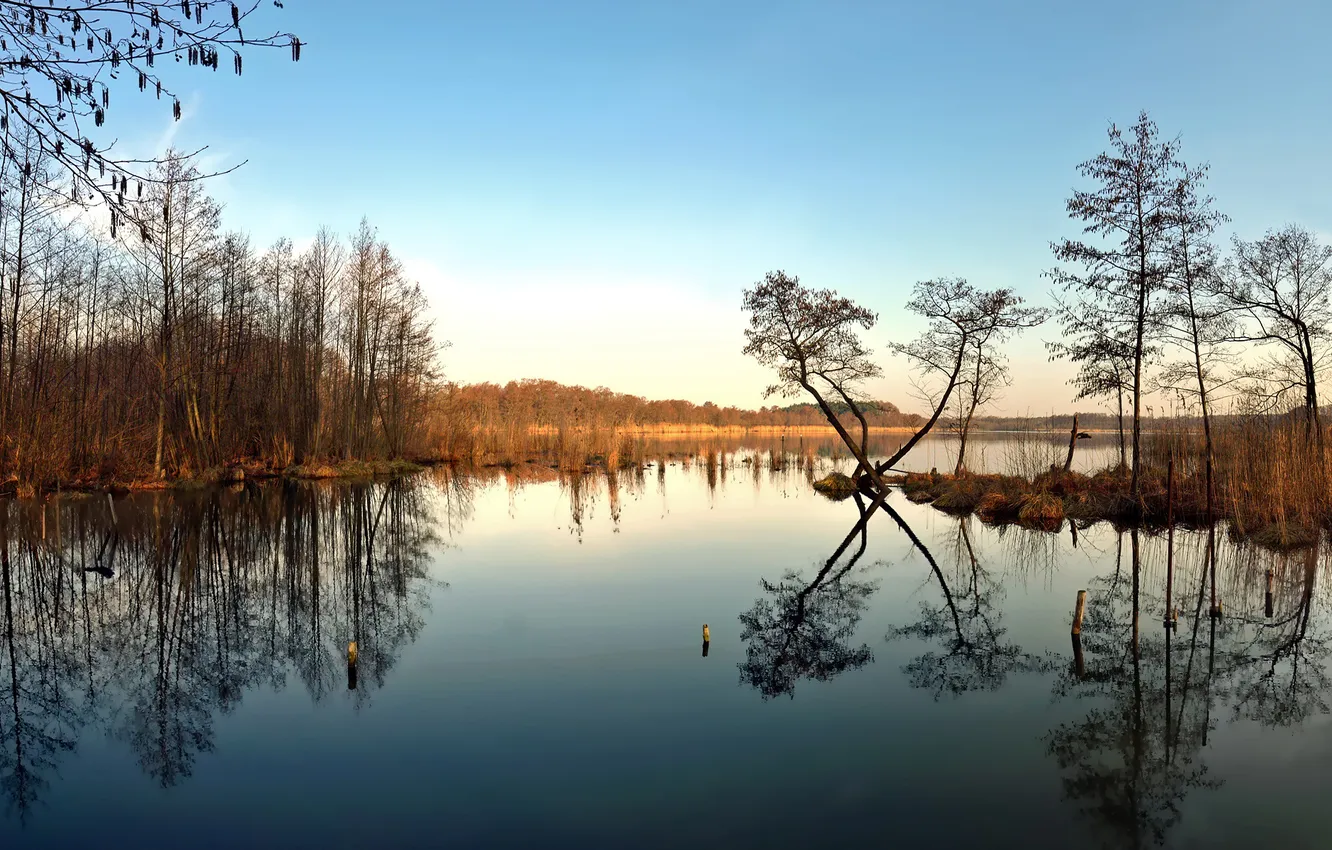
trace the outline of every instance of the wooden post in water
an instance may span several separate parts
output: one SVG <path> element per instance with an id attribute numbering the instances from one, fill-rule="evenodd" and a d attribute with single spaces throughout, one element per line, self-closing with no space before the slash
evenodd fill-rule
<path id="1" fill-rule="evenodd" d="M 1078 416 L 1075 412 L 1073 420 L 1067 456 L 1063 469 L 1064 472 L 1070 472 L 1078 434 Z"/>
<path id="2" fill-rule="evenodd" d="M 1173 605 L 1173 502 L 1175 478 L 1173 457 L 1168 464 L 1167 501 L 1167 521 L 1168 531 L 1166 609 L 1164 623 L 1166 629 L 1177 628 L 1177 614 Z"/>
<path id="3" fill-rule="evenodd" d="M 1077 596 L 1074 615 L 1071 631 L 1071 638 L 1074 657 L 1074 669 L 1076 677 L 1080 679 L 1085 675 L 1085 665 L 1080 635 L 1084 616 L 1087 590 L 1079 590 Z"/>
<path id="4" fill-rule="evenodd" d="M 1266 571 L 1265 615 L 1268 618 L 1273 617 L 1274 609 L 1274 569 L 1270 568 Z"/>
<path id="5" fill-rule="evenodd" d="M 357 686 L 357 667 L 358 653 L 357 644 L 354 640 L 348 643 L 347 658 L 348 690 L 355 690 Z"/>
<path id="6" fill-rule="evenodd" d="M 707 657 L 709 653 L 710 643 L 710 633 L 708 625 L 704 623 L 703 630 L 702 657 Z"/>

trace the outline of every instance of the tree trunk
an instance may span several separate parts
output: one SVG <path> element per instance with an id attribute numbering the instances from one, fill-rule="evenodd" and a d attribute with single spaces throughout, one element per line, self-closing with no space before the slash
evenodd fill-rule
<path id="1" fill-rule="evenodd" d="M 1124 470 L 1128 468 L 1126 437 L 1124 425 L 1124 415 L 1123 390 L 1121 385 L 1118 391 L 1118 431 L 1120 455 L 1120 469 Z"/>
<path id="2" fill-rule="evenodd" d="M 1321 448 L 1323 439 L 1316 386 L 1316 379 L 1315 360 L 1310 335 L 1307 326 L 1300 327 L 1302 345 L 1304 350 L 1302 355 L 1305 380 L 1306 397 L 1305 399 L 1307 428 L 1310 433 L 1315 436 L 1317 445 Z"/>
<path id="3" fill-rule="evenodd" d="M 880 472 L 865 456 L 822 396 L 812 385 L 805 381 L 802 386 L 816 401 L 827 419 L 861 466 L 866 469 L 866 474 L 880 493 L 887 492 L 887 487 L 881 477 Z"/>
<path id="4" fill-rule="evenodd" d="M 1069 442 L 1067 456 L 1062 470 L 1066 473 L 1070 472 L 1074 456 L 1075 448 L 1078 436 L 1078 416 L 1075 412 L 1073 419 Z"/>
<path id="5" fill-rule="evenodd" d="M 959 344 L 958 353 L 953 372 L 938 404 L 932 414 L 931 418 L 902 446 L 887 460 L 875 466 L 875 470 L 880 474 L 889 469 L 909 452 L 933 427 L 941 415 L 956 384 L 963 362 L 967 341 L 964 337 Z"/>
<path id="6" fill-rule="evenodd" d="M 1130 491 L 1135 502 L 1141 503 L 1140 461 L 1141 457 L 1141 386 L 1147 299 L 1147 286 L 1145 262 L 1144 257 L 1139 286 L 1139 293 L 1135 340 L 1133 396 L 1132 401 L 1132 457 Z"/>
<path id="7" fill-rule="evenodd" d="M 957 460 L 954 472 L 955 477 L 963 475 L 965 470 L 965 456 L 969 431 L 970 416 L 964 422 L 960 431 L 960 440 Z"/>

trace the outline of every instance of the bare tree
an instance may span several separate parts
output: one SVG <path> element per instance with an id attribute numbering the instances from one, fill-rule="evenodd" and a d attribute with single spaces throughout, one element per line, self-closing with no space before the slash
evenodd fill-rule
<path id="1" fill-rule="evenodd" d="M 959 448 L 954 474 L 959 476 L 965 472 L 966 449 L 973 419 L 977 411 L 995 400 L 1003 388 L 1012 383 L 1006 360 L 999 348 L 1013 333 L 1041 324 L 1049 314 L 1045 309 L 1022 307 L 1023 300 L 1008 290 L 1000 290 L 992 294 L 993 300 L 981 314 L 992 321 L 988 324 L 982 324 L 974 334 L 966 351 L 963 373 L 965 377 L 960 400 L 962 412 L 959 418 Z"/>
<path id="2" fill-rule="evenodd" d="M 1186 353 L 1187 362 L 1168 364 L 1160 379 L 1163 388 L 1173 389 L 1184 398 L 1198 401 L 1203 422 L 1207 518 L 1211 520 L 1214 510 L 1214 448 L 1211 409 L 1213 391 L 1220 380 L 1217 370 L 1227 359 L 1224 343 L 1233 333 L 1233 322 L 1224 304 L 1215 295 L 1218 279 L 1218 260 L 1211 236 L 1226 217 L 1213 209 L 1213 198 L 1201 194 L 1208 167 L 1190 168 L 1182 166 L 1170 207 L 1170 222 L 1174 231 L 1174 243 L 1162 314 L 1165 339 Z"/>
<path id="3" fill-rule="evenodd" d="M 154 170 L 147 197 L 135 201 L 139 217 L 145 223 L 146 238 L 139 242 L 134 253 L 141 274 L 159 291 L 157 328 L 157 366 L 159 374 L 154 461 L 156 474 L 165 475 L 164 453 L 175 427 L 169 427 L 168 414 L 190 431 L 196 445 L 200 442 L 197 385 L 186 379 L 183 384 L 184 394 L 178 393 L 187 376 L 189 345 L 181 352 L 176 351 L 178 330 L 197 324 L 208 305 L 204 302 L 207 270 L 220 222 L 220 208 L 197 184 L 198 172 L 185 156 L 171 153 Z"/>
<path id="4" fill-rule="evenodd" d="M 1008 290 L 982 292 L 961 279 L 941 279 L 917 283 L 907 309 L 930 320 L 926 331 L 910 344 L 892 344 L 890 349 L 907 357 L 924 382 L 936 381 L 932 415 L 890 458 L 875 465 L 869 459 L 867 416 L 860 384 L 881 374 L 856 330 L 872 328 L 878 316 L 831 290 L 813 290 L 800 285 L 798 278 L 777 270 L 744 292 L 744 309 L 749 315 L 744 352 L 777 371 L 779 382 L 767 388 L 767 394 L 793 395 L 803 390 L 812 397 L 857 461 L 856 478 L 867 478 L 880 493 L 886 490 L 881 476 L 903 457 L 935 426 L 957 386 L 973 340 L 983 336 L 988 340 L 983 350 L 994 356 L 991 346 L 1011 332 L 1044 317 L 1040 311 L 1022 306 L 1022 301 Z M 841 400 L 860 424 L 860 440 L 853 438 L 838 417 L 828 395 Z"/>
<path id="5" fill-rule="evenodd" d="M 1326 342 L 1332 317 L 1332 246 L 1323 246 L 1309 230 L 1297 225 L 1290 225 L 1254 241 L 1234 240 L 1234 257 L 1221 280 L 1220 294 L 1241 321 L 1233 339 L 1266 346 L 1271 352 L 1263 367 L 1252 372 L 1271 405 L 1281 404 L 1292 393 L 1300 399 L 1308 435 L 1321 445 L 1322 436 L 1317 383 L 1317 376 L 1326 355 Z"/>
<path id="6" fill-rule="evenodd" d="M 1113 124 L 1109 129 L 1110 150 L 1080 165 L 1079 172 L 1097 185 L 1091 191 L 1076 190 L 1066 205 L 1069 216 L 1084 222 L 1083 232 L 1095 242 L 1063 240 L 1052 245 L 1056 259 L 1062 264 L 1082 267 L 1079 273 L 1062 266 L 1049 272 L 1056 284 L 1129 329 L 1133 347 L 1131 493 L 1140 502 L 1141 411 L 1144 386 L 1143 363 L 1149 349 L 1156 308 L 1153 298 L 1163 284 L 1171 242 L 1169 209 L 1176 181 L 1178 142 L 1161 142 L 1156 125 L 1144 111 L 1126 134 Z"/>
<path id="7" fill-rule="evenodd" d="M 810 395 L 856 459 L 856 475 L 866 474 L 881 491 L 885 486 L 868 457 L 868 423 L 862 408 L 861 382 L 880 374 L 879 368 L 869 358 L 871 352 L 860 341 L 856 328 L 869 330 L 877 320 L 876 314 L 829 289 L 815 290 L 800 285 L 798 278 L 776 270 L 744 292 L 743 308 L 749 315 L 749 326 L 745 331 L 747 343 L 742 352 L 777 370 L 778 382 L 766 388 L 765 395 L 794 395 L 802 390 Z M 826 397 L 829 393 L 845 403 L 862 427 L 858 442 L 846 430 Z"/>
<path id="8" fill-rule="evenodd" d="M 1120 460 L 1119 468 L 1127 473 L 1129 468 L 1127 444 L 1124 423 L 1124 397 L 1133 395 L 1134 343 L 1116 334 L 1119 329 L 1097 311 L 1077 310 L 1056 298 L 1056 311 L 1065 334 L 1061 339 L 1045 343 L 1053 358 L 1066 359 L 1080 367 L 1070 382 L 1077 390 L 1073 400 L 1113 398 L 1116 403 Z M 1149 362 L 1156 348 L 1148 348 L 1145 352 Z"/>
<path id="9" fill-rule="evenodd" d="M 907 309 L 930 320 L 926 331 L 910 343 L 889 345 L 892 351 L 907 358 L 916 374 L 918 387 L 932 404 L 932 415 L 895 453 L 875 468 L 880 474 L 895 466 L 933 428 L 945 409 L 953 393 L 966 379 L 962 373 L 970 352 L 980 352 L 976 362 L 984 374 L 987 360 L 993 365 L 998 355 L 996 345 L 1015 331 L 1038 324 L 1045 319 L 1045 311 L 1022 306 L 1024 301 L 1008 289 L 981 291 L 962 278 L 941 278 L 917 283 Z"/>

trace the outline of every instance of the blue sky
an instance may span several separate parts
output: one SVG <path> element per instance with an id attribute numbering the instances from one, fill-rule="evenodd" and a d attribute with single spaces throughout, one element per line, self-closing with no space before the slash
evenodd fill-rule
<path id="1" fill-rule="evenodd" d="M 653 396 L 757 406 L 767 376 L 742 358 L 741 288 L 779 267 L 814 285 L 835 287 L 881 313 L 870 344 L 911 337 L 920 327 L 900 312 L 913 281 L 957 274 L 985 287 L 1011 286 L 1035 303 L 1048 303 L 1049 241 L 1077 233 L 1063 211 L 1079 162 L 1103 150 L 1108 122 L 1128 123 L 1145 107 L 1167 135 L 1182 135 L 1185 158 L 1212 165 L 1211 190 L 1241 236 L 1295 221 L 1332 236 L 1332 182 L 1326 162 L 1332 119 L 1326 48 L 1332 11 L 1315 2 L 1116 3 L 622 2 L 392 2 L 377 15 L 351 0 L 284 0 L 286 9 L 262 8 L 270 27 L 296 31 L 308 44 L 298 65 L 282 52 L 247 55 L 244 77 L 179 68 L 187 118 L 170 135 L 182 148 L 208 144 L 215 162 L 249 164 L 214 184 L 229 226 L 249 230 L 260 245 L 286 234 L 300 243 L 322 223 L 346 233 L 368 215 L 433 298 L 449 376 L 466 381 L 543 377 Z M 1071 410 L 1066 366 L 1047 363 L 1041 341 L 1057 332 L 1049 326 L 1012 347 L 1015 383 L 995 411 L 1040 413 Z M 107 127 L 129 147 L 162 144 L 170 112 L 127 90 Z M 911 408 L 901 363 L 885 358 L 880 394 Z"/>

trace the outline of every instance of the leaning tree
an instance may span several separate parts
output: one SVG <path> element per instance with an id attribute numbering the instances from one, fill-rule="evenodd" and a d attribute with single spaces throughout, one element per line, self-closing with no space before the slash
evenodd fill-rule
<path id="1" fill-rule="evenodd" d="M 816 290 L 800 285 L 798 278 L 776 270 L 744 292 L 744 310 L 750 315 L 743 352 L 777 371 L 778 382 L 766 388 L 765 395 L 795 395 L 802 391 L 810 395 L 856 459 L 856 475 L 867 474 L 880 490 L 885 486 L 868 458 L 868 424 L 862 405 L 868 402 L 859 385 L 882 372 L 870 358 L 871 351 L 862 344 L 856 329 L 869 329 L 876 323 L 878 315 L 829 289 Z M 830 404 L 829 397 L 846 405 L 862 426 L 859 441 L 852 438 Z"/>
<path id="2" fill-rule="evenodd" d="M 123 223 L 139 226 L 144 238 L 149 234 L 136 217 L 130 201 L 141 197 L 156 160 L 117 155 L 113 142 L 97 139 L 112 103 L 112 91 L 136 86 L 141 96 L 156 98 L 179 120 L 182 106 L 167 76 L 180 80 L 184 75 L 165 72 L 162 66 L 181 65 L 214 71 L 226 65 L 237 75 L 242 74 L 244 48 L 290 48 L 292 59 L 299 61 L 302 43 L 294 34 L 278 31 L 263 35 L 244 32 L 252 22 L 258 26 L 260 0 L 178 0 L 50 0 L 46 3 L 0 0 L 0 167 L 32 178 L 37 158 L 56 163 L 42 188 L 77 205 L 106 207 L 113 232 Z M 16 142 L 18 129 L 36 138 L 35 145 Z"/>
<path id="3" fill-rule="evenodd" d="M 968 351 L 980 335 L 995 341 L 1014 329 L 1030 326 L 1034 312 L 1008 290 L 982 291 L 961 279 L 939 279 L 917 283 L 906 309 L 929 320 L 927 330 L 909 344 L 892 344 L 891 350 L 906 357 L 922 380 L 935 383 L 931 416 L 896 452 L 876 465 L 869 459 L 867 402 L 862 383 L 881 374 L 858 334 L 873 327 L 878 315 L 829 289 L 817 290 L 801 285 L 798 278 L 776 270 L 744 292 L 744 309 L 749 315 L 744 352 L 777 372 L 778 381 L 767 388 L 765 395 L 809 394 L 857 461 L 856 479 L 870 482 L 880 494 L 888 492 L 882 476 L 904 457 L 938 422 L 960 380 Z M 832 405 L 840 400 L 860 424 L 859 440 L 851 436 Z"/>

